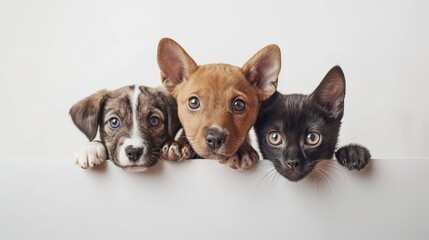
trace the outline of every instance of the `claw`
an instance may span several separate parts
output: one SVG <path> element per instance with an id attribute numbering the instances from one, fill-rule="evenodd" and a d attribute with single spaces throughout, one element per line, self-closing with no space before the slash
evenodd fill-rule
<path id="1" fill-rule="evenodd" d="M 339 148 L 335 154 L 336 157 L 339 163 L 344 166 L 350 170 L 358 170 L 358 171 L 362 169 L 366 166 L 369 161 L 371 157 L 369 150 L 362 146 L 355 144 L 352 144 Z"/>
<path id="2" fill-rule="evenodd" d="M 105 148 L 103 144 L 99 142 L 95 141 L 94 142 L 90 142 L 76 151 L 74 163 L 84 169 L 87 169 L 88 167 L 92 168 L 103 163 L 103 162 L 107 160 L 107 156 Z"/>
<path id="3" fill-rule="evenodd" d="M 238 151 L 232 156 L 226 159 L 223 159 L 219 161 L 222 165 L 223 164 L 227 163 L 231 168 L 240 171 L 246 170 L 250 168 L 259 160 L 259 156 L 255 150 L 249 145 L 244 147 L 240 147 Z"/>
<path id="4" fill-rule="evenodd" d="M 162 149 L 162 153 L 161 156 L 163 160 L 176 161 L 180 161 L 191 158 L 191 147 L 188 142 L 184 142 L 184 143 L 177 141 L 173 142 L 169 142 L 164 145 Z"/>

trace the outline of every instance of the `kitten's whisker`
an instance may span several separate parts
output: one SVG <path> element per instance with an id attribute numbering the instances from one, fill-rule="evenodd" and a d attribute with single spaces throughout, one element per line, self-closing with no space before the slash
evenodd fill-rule
<path id="1" fill-rule="evenodd" d="M 318 165 L 325 166 L 330 168 L 331 169 L 337 170 L 337 171 L 342 173 L 342 168 L 338 166 L 333 163 L 330 163 L 325 161 L 321 161 L 316 164 Z"/>
<path id="2" fill-rule="evenodd" d="M 270 177 L 269 180 L 269 186 L 271 187 L 271 191 L 275 190 L 276 189 L 274 184 L 274 180 L 277 174 L 277 171 L 273 170 L 275 171 L 271 171 Z"/>
<path id="3" fill-rule="evenodd" d="M 317 171 L 313 171 L 311 172 L 313 184 L 315 184 L 316 188 L 316 192 L 318 196 L 319 194 L 319 189 L 320 177 Z"/>
<path id="4" fill-rule="evenodd" d="M 257 169 L 260 168 L 273 167 L 273 163 L 271 161 L 267 161 L 261 160 L 257 163 L 259 164 L 256 164 L 255 168 Z"/>
<path id="5" fill-rule="evenodd" d="M 342 177 L 344 180 L 344 168 L 340 166 L 336 165 L 335 164 L 331 162 L 331 163 L 324 161 L 321 162 L 317 164 L 323 167 L 329 167 L 329 170 L 335 170 L 338 174 L 336 174 L 337 176 L 337 178 L 335 178 L 338 184 L 339 184 Z M 336 161 L 335 159 L 334 161 Z M 338 175 L 339 174 L 339 178 Z"/>
<path id="6" fill-rule="evenodd" d="M 273 177 L 273 186 L 275 187 L 274 190 L 277 191 L 278 189 L 279 178 L 279 174 L 276 172 Z"/>
<path id="7" fill-rule="evenodd" d="M 338 180 L 335 176 L 336 175 L 334 175 L 330 173 L 328 173 L 330 172 L 322 168 L 319 168 L 319 172 L 320 171 L 324 172 L 328 175 L 333 179 L 334 179 L 335 183 L 336 182 L 339 186 L 340 184 Z"/>
<path id="8" fill-rule="evenodd" d="M 329 178 L 321 171 L 320 170 L 322 170 L 327 173 L 325 170 L 321 169 L 320 168 L 319 173 L 323 176 L 324 176 L 324 177 L 329 185 L 331 189 L 333 195 L 335 195 L 335 192 L 333 187 L 329 180 Z"/>
<path id="9" fill-rule="evenodd" d="M 273 183 L 275 175 L 276 172 L 274 171 L 272 171 L 269 178 L 269 186 L 273 187 Z"/>
<path id="10" fill-rule="evenodd" d="M 321 180 L 322 180 L 324 188 L 324 192 L 326 192 L 328 187 L 325 177 L 319 170 L 315 169 L 315 170 L 319 175 Z"/>
<path id="11" fill-rule="evenodd" d="M 319 194 L 318 185 L 318 181 L 316 180 L 315 179 L 316 172 L 315 171 L 311 171 L 306 178 L 304 178 L 305 181 L 309 181 L 311 185 L 312 184 L 316 189 L 316 193 Z M 307 178 L 308 176 L 308 180 Z"/>
<path id="12" fill-rule="evenodd" d="M 249 175 L 251 174 L 255 174 L 259 173 L 268 169 L 270 169 L 274 166 L 270 165 L 272 166 L 265 165 L 267 166 L 255 166 L 255 167 L 252 172 L 251 170 L 249 173 Z"/>
<path id="13" fill-rule="evenodd" d="M 272 173 L 272 171 L 276 170 L 274 169 L 272 169 L 264 175 L 260 180 L 257 185 L 258 189 L 259 187 L 259 185 L 264 183 L 265 180 L 265 184 L 262 188 L 262 190 L 265 190 L 267 184 L 267 180 L 266 182 L 268 176 Z"/>

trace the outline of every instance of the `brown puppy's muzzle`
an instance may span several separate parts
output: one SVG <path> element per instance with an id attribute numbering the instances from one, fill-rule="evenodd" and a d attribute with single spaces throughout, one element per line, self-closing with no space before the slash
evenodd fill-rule
<path id="1" fill-rule="evenodd" d="M 227 135 L 225 132 L 220 130 L 216 128 L 209 128 L 207 131 L 205 138 L 205 142 L 209 148 L 213 149 L 211 150 L 216 150 L 220 148 L 224 145 L 226 141 Z"/>

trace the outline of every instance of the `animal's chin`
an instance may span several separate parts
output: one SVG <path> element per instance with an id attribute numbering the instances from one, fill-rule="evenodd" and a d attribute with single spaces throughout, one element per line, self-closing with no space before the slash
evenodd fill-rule
<path id="1" fill-rule="evenodd" d="M 229 153 L 224 151 L 219 149 L 220 150 L 214 150 L 209 148 L 205 148 L 199 149 L 196 147 L 195 146 L 194 150 L 197 154 L 203 158 L 208 159 L 212 159 L 216 160 L 225 159 L 233 155 L 234 153 L 235 152 Z"/>
<path id="2" fill-rule="evenodd" d="M 198 155 L 205 159 L 213 159 L 218 160 L 225 159 L 232 156 L 238 151 L 240 147 L 243 143 L 245 139 L 245 137 L 232 139 L 232 138 L 228 140 L 224 143 L 224 145 L 217 149 L 213 149 L 208 146 L 205 142 L 204 138 L 202 137 L 198 137 L 200 138 L 189 139 L 189 142 L 193 149 Z"/>
<path id="3" fill-rule="evenodd" d="M 236 153 L 234 152 L 230 152 L 218 151 L 214 151 L 208 150 L 210 151 L 206 151 L 205 154 L 201 155 L 202 157 L 208 159 L 212 159 L 219 160 L 226 159 L 234 155 Z"/>
<path id="4" fill-rule="evenodd" d="M 228 156 L 223 154 L 210 153 L 206 153 L 208 154 L 199 155 L 206 159 L 208 159 L 219 160 L 228 158 Z"/>
<path id="5" fill-rule="evenodd" d="M 143 172 L 147 170 L 151 167 L 155 165 L 158 161 L 156 160 L 150 160 L 149 157 L 143 157 L 144 161 L 140 160 L 135 163 L 130 162 L 125 164 L 121 164 L 120 161 L 113 159 L 112 162 L 117 166 L 121 168 L 126 171 L 131 172 Z"/>
<path id="6" fill-rule="evenodd" d="M 125 170 L 129 172 L 143 172 L 149 169 L 149 167 L 136 165 L 132 165 L 134 166 L 129 166 L 121 167 Z"/>

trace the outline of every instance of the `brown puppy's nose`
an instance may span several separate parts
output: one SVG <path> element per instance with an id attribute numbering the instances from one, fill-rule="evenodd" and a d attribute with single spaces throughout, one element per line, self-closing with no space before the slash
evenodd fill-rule
<path id="1" fill-rule="evenodd" d="M 125 150 L 126 154 L 129 159 L 129 160 L 134 162 L 140 159 L 141 156 L 143 152 L 143 148 L 135 148 L 132 146 L 127 146 Z"/>
<path id="2" fill-rule="evenodd" d="M 217 149 L 221 147 L 225 142 L 226 138 L 226 134 L 223 132 L 215 128 L 211 128 L 207 130 L 207 135 L 206 133 L 205 141 L 208 146 L 213 149 Z"/>

